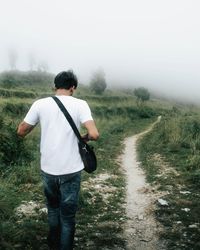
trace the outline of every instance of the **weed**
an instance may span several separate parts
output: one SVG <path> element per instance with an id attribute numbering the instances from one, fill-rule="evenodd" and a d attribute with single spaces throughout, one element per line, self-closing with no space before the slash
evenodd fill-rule
<path id="1" fill-rule="evenodd" d="M 16 103 L 18 104 L 14 103 L 8 102 L 3 105 L 2 112 L 6 114 L 7 115 L 11 115 L 13 117 L 17 117 L 21 116 L 20 117 L 26 113 L 30 107 L 30 105 L 25 103 Z"/>
<path id="2" fill-rule="evenodd" d="M 1 165 L 0 170 L 2 170 L 3 171 L 4 166 L 9 166 L 17 164 L 21 164 L 27 162 L 29 162 L 32 158 L 31 150 L 29 146 L 19 137 L 17 136 L 16 131 L 16 124 L 12 122 L 8 124 L 3 124 L 0 130 L 0 142 L 1 140 L 0 149 L 0 159 Z"/>
<path id="3" fill-rule="evenodd" d="M 160 189 L 169 192 L 166 196 L 162 197 L 168 202 L 169 206 L 158 206 L 157 208 L 156 215 L 158 219 L 165 227 L 165 232 L 162 236 L 167 240 L 169 249 L 199 249 L 199 232 L 200 228 L 199 219 L 199 213 L 200 205 L 199 201 L 200 173 L 199 142 L 200 134 L 199 117 L 194 113 L 190 112 L 189 116 L 184 112 L 174 112 L 173 115 L 167 116 L 154 128 L 154 130 L 142 139 L 139 144 L 139 153 L 142 164 L 152 185 L 157 185 Z M 158 154 L 160 157 L 153 157 Z M 160 161 L 161 157 L 164 161 Z M 163 162 L 167 162 L 167 165 Z"/>

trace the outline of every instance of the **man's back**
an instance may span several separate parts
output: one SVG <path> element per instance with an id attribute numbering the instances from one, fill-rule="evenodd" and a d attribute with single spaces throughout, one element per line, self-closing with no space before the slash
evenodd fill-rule
<path id="1" fill-rule="evenodd" d="M 34 103 L 25 118 L 24 121 L 30 124 L 34 125 L 38 122 L 40 122 L 41 128 L 41 142 L 40 146 L 41 156 L 41 168 L 44 172 L 55 175 L 62 174 L 66 174 L 75 172 L 79 171 L 83 169 L 83 164 L 80 157 L 78 149 L 77 139 L 71 127 L 61 111 L 52 98 L 48 97 L 39 100 Z M 93 120 L 91 114 L 88 104 L 84 101 L 70 96 L 66 96 L 57 96 L 62 102 L 70 114 L 74 121 L 77 127 L 80 128 L 80 125 L 86 121 Z"/>

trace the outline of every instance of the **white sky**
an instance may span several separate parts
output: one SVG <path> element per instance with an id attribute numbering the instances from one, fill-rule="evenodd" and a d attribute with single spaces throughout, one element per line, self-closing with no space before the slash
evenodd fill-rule
<path id="1" fill-rule="evenodd" d="M 30 54 L 34 54 L 36 61 L 46 61 L 51 72 L 55 73 L 70 68 L 74 69 L 81 81 L 85 82 L 89 80 L 93 71 L 100 67 L 104 69 L 108 83 L 114 82 L 125 85 L 129 84 L 157 88 L 168 93 L 183 95 L 200 98 L 200 29 L 200 0 L 70 0 L 0 0 L 0 72 L 9 68 L 8 57 L 8 51 L 13 49 L 17 51 L 18 57 L 17 68 L 23 70 L 28 69 L 28 59 Z"/>

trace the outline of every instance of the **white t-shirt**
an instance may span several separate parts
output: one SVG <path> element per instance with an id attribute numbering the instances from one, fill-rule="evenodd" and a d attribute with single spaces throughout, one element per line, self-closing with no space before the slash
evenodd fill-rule
<path id="1" fill-rule="evenodd" d="M 40 121 L 41 129 L 41 140 L 40 144 L 41 162 L 41 169 L 45 172 L 54 175 L 60 175 L 72 173 L 80 171 L 84 168 L 83 163 L 80 156 L 78 148 L 78 140 L 71 127 L 64 115 L 58 106 L 55 102 L 50 96 L 46 98 L 40 99 L 34 102 L 24 119 L 25 122 L 31 125 L 35 125 Z M 66 96 L 57 96 L 65 106 L 75 123 L 78 129 L 80 129 L 80 125 L 86 121 L 93 120 L 90 109 L 86 101 L 81 100 L 70 96 Z"/>

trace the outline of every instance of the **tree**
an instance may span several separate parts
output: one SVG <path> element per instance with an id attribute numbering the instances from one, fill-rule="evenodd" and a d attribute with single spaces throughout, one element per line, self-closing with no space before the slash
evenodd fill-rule
<path id="1" fill-rule="evenodd" d="M 13 88 L 17 86 L 18 84 L 18 82 L 15 76 L 16 76 L 17 73 L 15 71 L 11 71 L 9 72 L 5 72 L 1 73 L 0 78 L 0 85 L 5 88 Z"/>
<path id="2" fill-rule="evenodd" d="M 139 87 L 141 88 L 137 88 L 134 90 L 134 94 L 137 98 L 137 101 L 138 105 L 145 102 L 146 100 L 147 102 L 150 98 L 150 94 L 148 90 L 149 89 L 147 89 L 143 87 Z"/>
<path id="3" fill-rule="evenodd" d="M 95 92 L 95 94 L 102 94 L 106 88 L 107 86 L 105 76 L 105 74 L 103 70 L 99 70 L 95 72 L 92 77 L 90 83 L 90 87 L 93 92 Z"/>
<path id="4" fill-rule="evenodd" d="M 35 57 L 33 53 L 30 53 L 28 57 L 28 59 L 30 71 L 33 71 L 36 66 L 36 61 Z"/>
<path id="5" fill-rule="evenodd" d="M 8 53 L 9 61 L 10 69 L 12 70 L 16 70 L 16 62 L 17 64 L 18 55 L 16 51 L 17 50 L 12 49 L 11 50 L 10 49 Z"/>
<path id="6" fill-rule="evenodd" d="M 37 70 L 41 72 L 47 72 L 48 70 L 48 66 L 47 62 L 43 60 L 42 62 L 41 60 L 38 66 Z"/>

